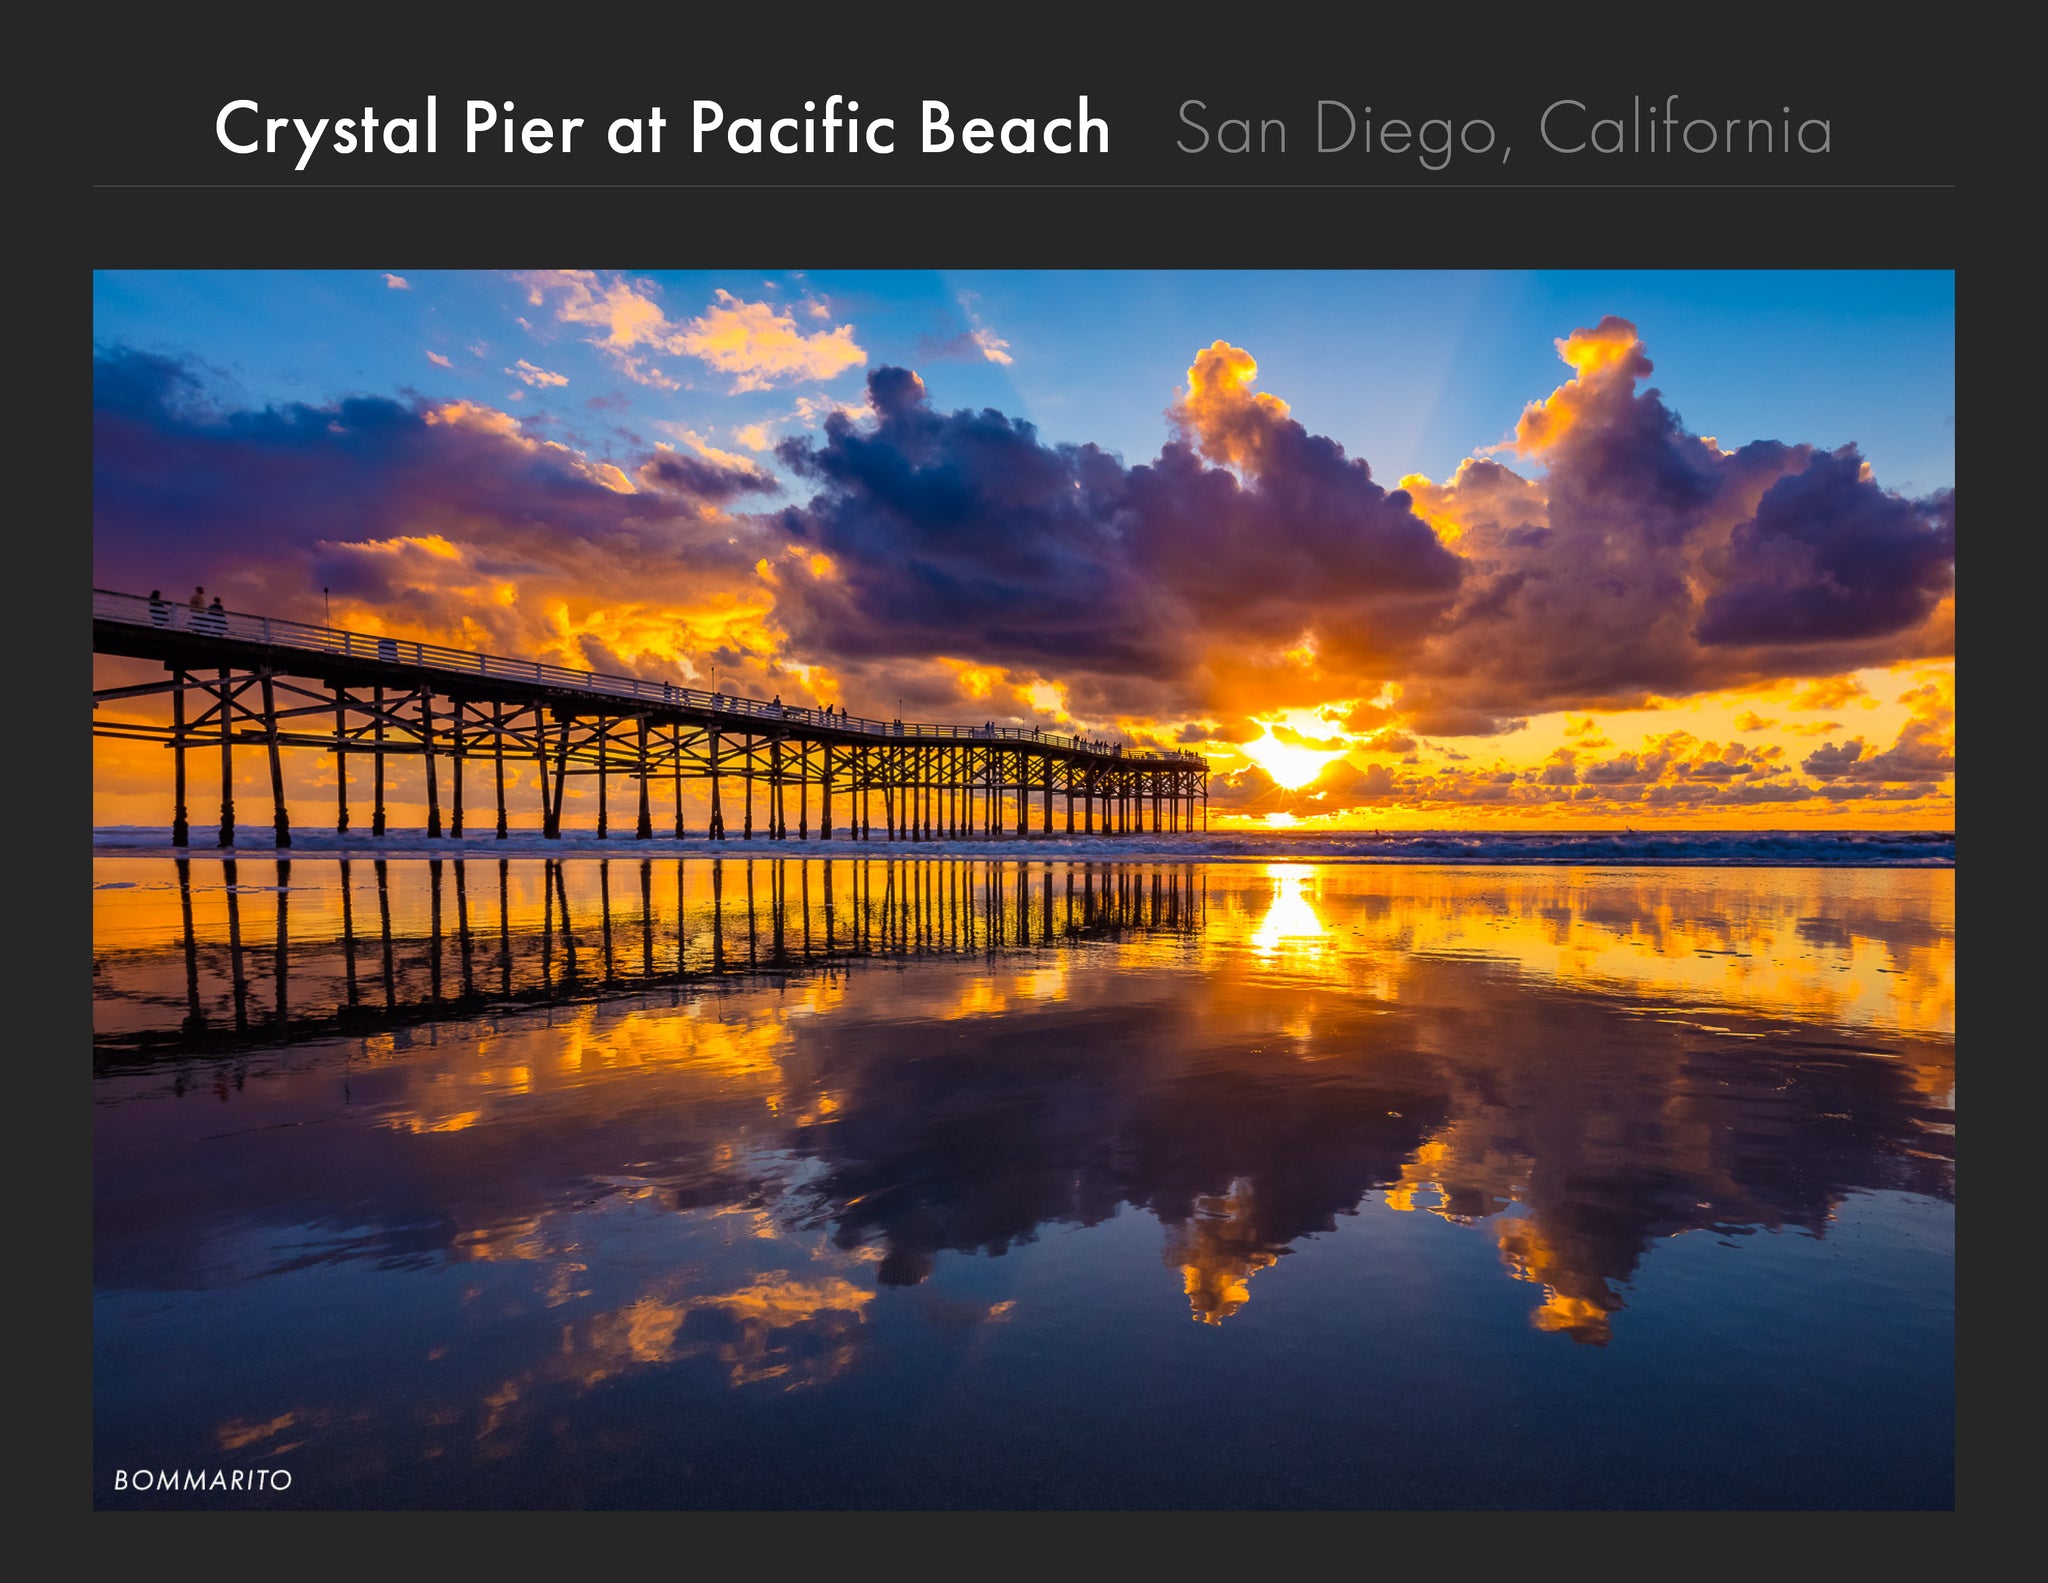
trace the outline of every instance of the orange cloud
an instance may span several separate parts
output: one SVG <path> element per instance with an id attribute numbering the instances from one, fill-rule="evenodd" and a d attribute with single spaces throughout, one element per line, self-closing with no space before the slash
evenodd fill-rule
<path id="1" fill-rule="evenodd" d="M 1275 394 L 1251 391 L 1259 367 L 1249 352 L 1221 340 L 1198 352 L 1187 374 L 1188 386 L 1170 415 L 1191 434 L 1203 454 L 1220 463 L 1256 469 L 1272 424 L 1289 418 L 1290 406 Z"/>
<path id="2" fill-rule="evenodd" d="M 1554 342 L 1561 358 L 1574 369 L 1574 377 L 1543 400 L 1529 404 L 1519 419 L 1513 440 L 1501 447 L 1522 456 L 1537 455 L 1559 441 L 1590 407 L 1601 404 L 1612 390 L 1632 391 L 1636 381 L 1654 370 L 1645 354 L 1634 323 L 1610 314 L 1592 329 L 1581 328 Z"/>
<path id="3" fill-rule="evenodd" d="M 679 389 L 682 383 L 651 360 L 652 353 L 692 357 L 733 378 L 732 393 L 741 393 L 805 379 L 829 379 L 868 360 L 849 322 L 828 330 L 805 331 L 791 313 L 765 301 L 751 303 L 721 288 L 701 315 L 679 324 L 669 318 L 658 300 L 659 290 L 652 282 L 616 277 L 607 280 L 590 271 L 557 271 L 523 274 L 533 306 L 553 304 L 559 322 L 591 326 L 600 332 L 593 343 L 614 357 L 627 377 L 664 389 Z"/>
<path id="4" fill-rule="evenodd" d="M 803 379 L 825 380 L 867 361 L 867 353 L 853 341 L 853 325 L 844 323 L 829 331 L 804 332 L 793 317 L 765 302 L 749 303 L 720 288 L 713 304 L 672 339 L 671 345 L 734 377 L 732 392 L 741 393 Z"/>
<path id="5" fill-rule="evenodd" d="M 1820 711 L 1837 709 L 1853 704 L 1866 708 L 1875 707 L 1876 703 L 1862 682 L 1853 676 L 1844 675 L 1816 680 L 1794 688 L 1787 697 L 1787 707 L 1797 710 Z"/>

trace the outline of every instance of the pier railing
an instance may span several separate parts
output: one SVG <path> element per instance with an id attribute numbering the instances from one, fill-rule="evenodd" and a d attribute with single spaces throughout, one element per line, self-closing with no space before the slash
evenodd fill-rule
<path id="1" fill-rule="evenodd" d="M 533 660 L 516 659 L 377 634 L 364 633 L 95 588 L 93 592 L 93 619 L 349 659 L 413 666 L 454 674 L 565 688 L 657 705 L 756 720 L 768 720 L 892 740 L 919 739 L 959 742 L 1010 740 L 1083 753 L 1127 755 L 1124 743 L 995 724 L 976 726 L 867 719 L 834 711 L 751 699 L 662 680 L 610 675 Z M 1129 755 L 1144 763 L 1206 764 L 1196 753 L 1156 749 Z"/>

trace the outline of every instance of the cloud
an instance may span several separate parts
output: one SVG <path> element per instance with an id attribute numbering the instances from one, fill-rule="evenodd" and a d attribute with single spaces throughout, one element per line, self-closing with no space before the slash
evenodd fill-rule
<path id="1" fill-rule="evenodd" d="M 690 321 L 675 339 L 675 345 L 718 370 L 735 376 L 731 389 L 735 394 L 803 380 L 827 380 L 848 369 L 866 363 L 868 354 L 853 341 L 853 326 L 846 323 L 828 331 L 804 332 L 792 316 L 765 302 L 749 303 L 721 289 L 702 315 Z"/>
<path id="2" fill-rule="evenodd" d="M 1954 712 L 1952 679 L 1944 678 L 1911 690 L 1902 699 L 1912 712 L 1890 748 L 1877 752 L 1858 735 L 1839 744 L 1829 742 L 1814 750 L 1801 764 L 1806 773 L 1824 781 L 1893 784 L 1937 781 L 1954 771 Z"/>
<path id="3" fill-rule="evenodd" d="M 713 505 L 725 505 L 747 494 L 780 494 L 781 484 L 760 468 L 737 458 L 728 458 L 722 453 L 699 456 L 664 449 L 644 463 L 633 476 L 647 488 L 682 498 Z"/>
<path id="4" fill-rule="evenodd" d="M 864 402 L 845 402 L 822 394 L 813 396 L 797 396 L 791 415 L 807 428 L 816 428 L 832 413 L 837 412 L 856 422 L 869 417 L 869 409 Z"/>
<path id="5" fill-rule="evenodd" d="M 521 274 L 533 306 L 553 304 L 558 321 L 596 329 L 592 343 L 611 356 L 628 378 L 664 389 L 679 389 L 682 383 L 651 359 L 657 354 L 692 357 L 733 378 L 731 393 L 742 393 L 805 380 L 827 380 L 867 361 L 867 353 L 855 342 L 852 324 L 806 332 L 791 313 L 765 301 L 751 303 L 721 288 L 702 314 L 681 323 L 670 320 L 659 300 L 659 289 L 652 281 L 615 276 L 608 279 L 586 270 Z"/>
<path id="6" fill-rule="evenodd" d="M 451 359 L 437 352 L 429 350 L 425 355 L 430 362 L 442 368 L 452 368 L 453 364 Z"/>
<path id="7" fill-rule="evenodd" d="M 95 360 L 93 575 L 102 587 L 206 584 L 238 608 L 321 621 L 323 585 L 332 590 L 335 620 L 369 630 L 392 630 L 502 654 L 545 657 L 611 672 L 733 680 L 742 692 L 805 696 L 785 661 L 771 596 L 753 570 L 762 537 L 721 508 L 775 486 L 758 468 L 742 474 L 705 458 L 658 451 L 631 477 L 617 465 L 532 435 L 510 414 L 476 403 L 410 403 L 374 398 L 229 411 L 210 407 L 195 371 L 174 359 L 118 349 Z"/>
<path id="8" fill-rule="evenodd" d="M 1730 579 L 1703 603 L 1696 631 L 1699 641 L 1707 645 L 1816 643 L 1892 636 L 1924 623 L 1954 579 L 1954 491 L 1943 490 L 1916 502 L 1878 488 L 1853 446 L 1846 447 L 1813 457 L 1802 471 L 1779 478 L 1765 493 L 1754 516 L 1733 529 L 1726 550 Z"/>
<path id="9" fill-rule="evenodd" d="M 1880 705 L 1862 677 L 1953 653 L 1953 496 L 1917 501 L 1883 490 L 1852 451 L 1760 440 L 1731 451 L 1688 431 L 1655 389 L 1634 327 L 1613 318 L 1560 342 L 1572 376 L 1522 415 L 1496 455 L 1470 457 L 1442 484 L 1411 476 L 1394 489 L 1263 388 L 1251 352 L 1219 340 L 1194 352 L 1156 455 L 1136 464 L 1093 444 L 1049 444 L 1031 424 L 996 409 L 942 409 L 913 370 L 872 368 L 859 406 L 810 390 L 781 415 L 731 426 L 732 451 L 681 425 L 657 426 L 676 442 L 594 456 L 484 403 L 371 400 L 218 412 L 192 366 L 128 350 L 96 362 L 95 551 L 114 585 L 241 581 L 237 602 L 290 615 L 324 581 L 394 624 L 479 647 L 731 680 L 763 695 L 842 697 L 866 713 L 1001 719 L 1159 740 L 1242 744 L 1275 727 L 1353 755 L 1404 756 L 1383 771 L 1409 806 L 1683 810 L 1883 793 L 1889 806 L 1942 793 L 1953 766 L 1953 678 L 1924 681 L 1905 696 L 1913 718 L 1889 746 L 1836 736 L 1841 710 Z M 615 354 L 653 365 L 682 334 L 644 280 L 576 275 L 533 277 L 532 292 Z M 1725 692 L 1791 717 L 1736 713 L 1738 733 L 1777 732 L 1779 744 L 1666 733 L 1620 750 L 1599 713 Z M 1565 710 L 1563 751 L 1540 728 L 1522 765 L 1450 749 L 1445 738 L 1493 739 Z M 1306 790 L 1330 813 L 1371 773 L 1347 765 Z M 1308 807 L 1254 777 L 1232 783 L 1244 807 Z M 233 549 L 287 521 L 276 557 L 257 564 Z M 712 305 L 748 319 L 798 319 L 727 295 Z M 1789 599 L 1782 634 L 1755 613 Z"/>
<path id="10" fill-rule="evenodd" d="M 1006 366 L 1010 365 L 1015 361 L 1010 352 L 1011 343 L 987 327 L 977 325 L 971 333 L 972 341 L 985 361 Z"/>
<path id="11" fill-rule="evenodd" d="M 959 306 L 967 321 L 967 327 L 953 334 L 921 337 L 917 353 L 921 360 L 934 361 L 952 360 L 983 361 L 1003 366 L 1012 365 L 1011 342 L 1000 336 L 985 323 L 976 307 L 976 293 L 962 292 Z"/>
<path id="12" fill-rule="evenodd" d="M 410 283 L 405 277 L 390 273 L 384 273 L 381 277 L 388 289 L 399 290 L 412 290 Z"/>
<path id="13" fill-rule="evenodd" d="M 869 658 L 971 652 L 990 662 L 1025 669 L 1053 668 L 1076 683 L 1076 696 L 1127 715 L 1197 712 L 1212 697 L 1233 691 L 1229 655 L 1254 654 L 1253 665 L 1306 670 L 1311 652 L 1348 667 L 1410 649 L 1456 590 L 1460 567 L 1430 528 L 1334 442 L 1310 435 L 1273 404 L 1219 413 L 1198 381 L 1178 420 L 1190 438 L 1171 441 L 1153 464 L 1131 468 L 1098 446 L 1045 445 L 1032 425 L 991 409 L 942 412 L 930 405 L 923 381 L 908 369 L 878 368 L 868 378 L 870 425 L 828 415 L 822 441 L 798 436 L 777 446 L 776 457 L 817 493 L 775 519 L 782 533 L 830 553 L 842 574 L 782 607 L 799 642 L 836 655 Z M 1249 462 L 1242 470 L 1214 464 L 1198 448 L 1214 443 Z M 1315 643 L 1303 648 L 1303 620 L 1317 619 Z M 1262 680 L 1239 675 L 1245 692 Z"/>
<path id="14" fill-rule="evenodd" d="M 779 492 L 779 485 L 773 484 L 761 466 L 751 458 L 717 447 L 695 430 L 685 425 L 666 420 L 655 420 L 653 427 L 680 440 L 699 456 L 731 472 L 759 479 L 773 491 Z M 659 448 L 667 449 L 665 444 Z"/>
<path id="15" fill-rule="evenodd" d="M 669 331 L 668 320 L 657 299 L 657 289 L 652 282 L 615 277 L 608 281 L 589 271 L 532 272 L 518 277 L 528 286 L 528 303 L 539 308 L 552 300 L 559 321 L 599 329 L 598 343 L 615 352 L 661 342 Z"/>
<path id="16" fill-rule="evenodd" d="M 519 359 L 513 367 L 506 368 L 503 372 L 519 379 L 528 386 L 541 388 L 565 386 L 569 381 L 567 376 L 544 369 L 525 359 Z"/>
<path id="17" fill-rule="evenodd" d="M 993 331 L 977 326 L 946 336 L 925 336 L 920 338 L 917 350 L 921 361 L 983 361 L 1007 366 L 1015 361 L 1009 350 L 1010 342 L 995 335 Z"/>
<path id="18" fill-rule="evenodd" d="M 1501 735 L 1550 710 L 1628 708 L 1805 673 L 1819 679 L 1810 702 L 1834 699 L 1850 670 L 1950 652 L 1951 498 L 1928 510 L 1880 489 L 1854 454 L 1763 440 L 1730 452 L 1686 430 L 1656 391 L 1636 388 L 1651 366 L 1632 324 L 1611 318 L 1559 342 L 1573 378 L 1524 412 L 1506 449 L 1543 467 L 1529 478 L 1488 457 L 1469 458 L 1445 485 L 1411 477 L 1390 492 L 1334 441 L 1308 432 L 1278 395 L 1258 388 L 1256 359 L 1225 341 L 1200 349 L 1168 417 L 1173 433 L 1154 461 L 1134 467 L 1094 446 L 1047 446 L 1031 426 L 992 409 L 939 412 L 914 372 L 884 367 L 869 375 L 869 423 L 827 419 L 823 440 L 784 439 L 777 458 L 817 493 L 777 518 L 781 531 L 828 549 L 845 575 L 783 607 L 797 641 L 847 660 L 972 652 L 991 662 L 1053 670 L 1074 680 L 1076 707 L 1145 719 L 1392 697 L 1358 732 L 1393 723 L 1432 737 Z M 1737 619 L 1767 583 L 1820 602 L 1781 635 L 1749 628 Z M 1910 589 L 1879 594 L 1860 540 L 1879 540 Z M 1805 544 L 1796 567 L 1765 545 Z"/>
<path id="19" fill-rule="evenodd" d="M 1500 452 L 1541 464 L 1541 477 L 1525 477 L 1491 457 L 1470 458 L 1441 486 L 1419 476 L 1401 480 L 1420 512 L 1458 552 L 1465 570 L 1462 596 L 1411 669 L 1403 703 L 1418 714 L 1508 718 L 1559 708 L 1621 708 L 1796 676 L 1824 676 L 1952 653 L 1953 494 L 1910 500 L 1880 487 L 1855 451 L 1760 440 L 1732 451 L 1687 430 L 1656 389 L 1637 389 L 1653 368 L 1633 324 L 1611 316 L 1556 343 L 1573 377 L 1524 411 Z"/>
<path id="20" fill-rule="evenodd" d="M 1823 678 L 1793 689 L 1787 697 L 1787 707 L 1797 710 L 1818 711 L 1836 710 L 1852 704 L 1867 708 L 1875 707 L 1877 702 L 1858 678 L 1844 675 Z"/>

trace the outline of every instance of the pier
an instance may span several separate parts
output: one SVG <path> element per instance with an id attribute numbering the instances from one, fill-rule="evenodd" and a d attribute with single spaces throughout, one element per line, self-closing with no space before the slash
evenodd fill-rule
<path id="1" fill-rule="evenodd" d="M 370 835 L 387 833 L 388 767 L 395 758 L 422 761 L 427 839 L 473 835 L 481 817 L 501 840 L 511 833 L 505 765 L 524 761 L 538 767 L 540 836 L 559 840 L 569 777 L 595 777 L 597 837 L 614 836 L 614 785 L 627 839 L 654 840 L 658 804 L 665 833 L 686 839 L 684 783 L 705 782 L 709 807 L 699 834 L 709 839 L 928 842 L 1064 834 L 1126 835 L 1207 830 L 1209 763 L 1202 756 L 1009 726 L 909 723 L 739 697 L 664 680 L 612 675 L 96 588 L 92 610 L 95 653 L 162 663 L 164 679 L 94 691 L 95 736 L 161 743 L 170 753 L 171 844 L 192 845 L 192 756 L 215 768 L 220 788 L 217 846 L 235 847 L 234 750 L 261 752 L 268 762 L 273 845 L 292 845 L 283 766 L 286 751 L 332 754 L 336 762 L 335 831 L 352 830 L 351 768 L 368 764 Z M 166 699 L 167 720 L 114 718 L 107 704 Z"/>

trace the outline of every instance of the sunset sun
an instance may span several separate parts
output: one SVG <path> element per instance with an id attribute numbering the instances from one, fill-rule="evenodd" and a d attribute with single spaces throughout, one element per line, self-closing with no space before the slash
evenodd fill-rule
<path id="1" fill-rule="evenodd" d="M 1345 749 L 1317 749 L 1283 741 L 1273 736 L 1269 726 L 1265 734 L 1256 740 L 1240 745 L 1240 750 L 1271 777 L 1277 786 L 1290 791 L 1310 784 L 1331 762 L 1344 757 Z"/>

